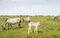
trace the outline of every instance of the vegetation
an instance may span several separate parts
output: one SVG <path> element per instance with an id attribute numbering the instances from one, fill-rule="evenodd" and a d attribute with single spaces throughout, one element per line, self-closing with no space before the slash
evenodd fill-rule
<path id="1" fill-rule="evenodd" d="M 16 28 L 18 27 L 17 24 L 15 24 L 13 25 L 13 29 L 8 30 L 6 25 L 6 30 L 2 30 L 2 27 L 1 29 L 3 22 L 4 24 L 5 19 L 9 17 L 17 17 L 22 18 L 24 16 L 0 16 L 0 38 L 60 38 L 60 16 L 58 19 L 54 19 L 54 17 L 52 16 L 30 16 L 32 22 L 33 21 L 40 21 L 41 23 L 41 24 L 38 28 L 38 34 L 37 34 L 33 32 L 29 35 L 28 36 L 27 30 L 28 32 L 28 27 L 27 23 L 26 23 L 22 21 L 21 26 L 23 27 L 19 29 L 20 28 Z M 32 30 L 32 32 L 34 28 L 33 26 Z"/>

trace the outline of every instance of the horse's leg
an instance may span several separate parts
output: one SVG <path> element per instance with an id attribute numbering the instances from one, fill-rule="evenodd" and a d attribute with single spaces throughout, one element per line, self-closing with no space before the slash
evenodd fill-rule
<path id="1" fill-rule="evenodd" d="M 34 31 L 35 33 L 36 31 L 36 25 Z"/>
<path id="2" fill-rule="evenodd" d="M 12 24 L 10 24 L 10 25 L 13 30 Z"/>
<path id="3" fill-rule="evenodd" d="M 22 21 L 18 22 L 18 26 L 20 29 L 21 25 L 21 22 Z"/>
<path id="4" fill-rule="evenodd" d="M 31 26 L 29 26 L 28 30 L 28 34 L 33 31 L 31 31 Z"/>
<path id="5" fill-rule="evenodd" d="M 37 30 L 37 26 L 35 26 L 34 32 L 38 33 Z"/>
<path id="6" fill-rule="evenodd" d="M 37 25 L 36 28 L 36 33 L 38 33 L 37 30 Z"/>
<path id="7" fill-rule="evenodd" d="M 9 30 L 9 25 L 11 24 L 8 24 L 8 28 Z"/>

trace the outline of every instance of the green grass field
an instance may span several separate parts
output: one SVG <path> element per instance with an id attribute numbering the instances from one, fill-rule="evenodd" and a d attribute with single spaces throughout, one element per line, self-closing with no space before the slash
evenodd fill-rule
<path id="1" fill-rule="evenodd" d="M 41 23 L 41 24 L 38 28 L 38 34 L 37 34 L 33 32 L 29 35 L 27 34 L 28 28 L 28 27 L 27 23 L 23 22 L 22 21 L 21 25 L 23 28 L 18 29 L 17 26 L 18 28 L 17 24 L 15 24 L 13 25 L 13 29 L 8 30 L 6 25 L 6 30 L 2 30 L 2 28 L 1 27 L 4 22 L 5 19 L 9 17 L 17 17 L 21 18 L 21 16 L 0 16 L 0 38 L 60 38 L 60 16 L 59 19 L 55 19 L 55 21 L 53 16 L 49 17 L 50 16 L 35 16 L 31 17 L 33 16 L 29 17 L 31 18 L 31 21 L 40 21 Z M 33 26 L 32 30 L 32 32 L 34 28 Z"/>

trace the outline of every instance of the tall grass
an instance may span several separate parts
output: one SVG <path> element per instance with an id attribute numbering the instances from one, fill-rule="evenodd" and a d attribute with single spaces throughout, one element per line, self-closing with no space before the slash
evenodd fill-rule
<path id="1" fill-rule="evenodd" d="M 27 31 L 28 31 L 28 26 L 27 23 L 24 22 L 21 23 L 22 28 L 19 29 L 17 28 L 18 27 L 17 24 L 15 24 L 13 25 L 13 29 L 11 29 L 9 30 L 6 28 L 6 30 L 2 30 L 2 28 L 1 27 L 5 19 L 8 18 L 9 16 L 0 16 L 0 38 L 60 38 L 60 21 L 56 20 L 53 19 L 54 17 L 48 17 L 48 16 L 34 16 L 29 18 L 31 18 L 31 21 L 40 21 L 41 22 L 41 25 L 38 27 L 38 34 L 37 34 L 33 32 L 30 35 L 27 34 Z M 18 17 L 21 18 L 21 16 L 15 16 L 15 17 Z M 14 17 L 14 16 L 10 16 L 10 17 Z M 59 17 L 59 20 L 60 20 L 60 17 Z M 33 31 L 33 28 L 32 28 L 32 31 Z M 7 26 L 6 26 L 7 27 Z"/>

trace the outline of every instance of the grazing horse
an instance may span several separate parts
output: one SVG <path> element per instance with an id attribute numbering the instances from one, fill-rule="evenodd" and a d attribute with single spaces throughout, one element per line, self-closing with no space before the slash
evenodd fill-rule
<path id="1" fill-rule="evenodd" d="M 3 30 L 5 30 L 6 26 L 7 23 L 8 25 L 8 30 L 10 25 L 12 28 L 12 24 L 18 23 L 18 26 L 20 29 L 21 25 L 20 26 L 21 21 L 20 18 L 7 18 L 3 24 L 2 27 Z"/>
<path id="2" fill-rule="evenodd" d="M 33 25 L 35 27 L 34 32 L 38 33 L 37 30 L 37 28 L 40 24 L 40 22 L 29 22 L 28 25 L 29 29 L 28 27 L 28 35 L 31 31 L 32 33 L 31 28 Z"/>
<path id="3" fill-rule="evenodd" d="M 30 17 L 26 17 L 22 19 L 24 20 L 22 21 L 28 22 L 26 23 L 30 22 Z"/>

